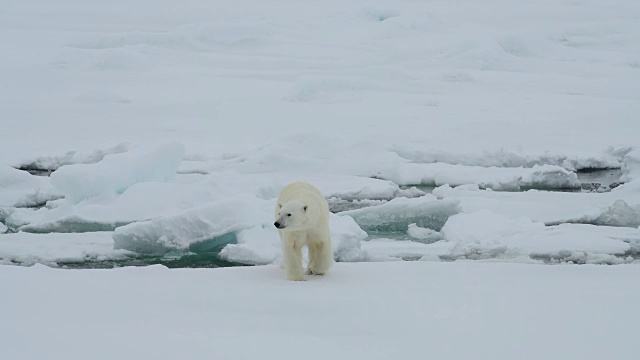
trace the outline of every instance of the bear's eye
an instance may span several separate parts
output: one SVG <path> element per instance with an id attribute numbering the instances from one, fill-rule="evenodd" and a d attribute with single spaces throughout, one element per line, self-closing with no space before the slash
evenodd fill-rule
<path id="1" fill-rule="evenodd" d="M 293 215 L 290 213 L 286 215 L 289 217 Z"/>

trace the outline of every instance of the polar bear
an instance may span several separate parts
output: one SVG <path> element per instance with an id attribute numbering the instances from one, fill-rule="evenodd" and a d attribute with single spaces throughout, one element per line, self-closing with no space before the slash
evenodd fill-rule
<path id="1" fill-rule="evenodd" d="M 309 261 L 306 274 L 325 275 L 334 262 L 330 237 L 329 222 L 329 210 L 327 202 L 319 190 L 312 185 L 304 182 L 297 182 L 287 185 L 281 192 L 277 200 L 274 225 L 278 230 L 280 234 L 283 256 L 283 264 L 288 280 L 305 281 L 302 263 L 302 247 L 307 245 Z"/>

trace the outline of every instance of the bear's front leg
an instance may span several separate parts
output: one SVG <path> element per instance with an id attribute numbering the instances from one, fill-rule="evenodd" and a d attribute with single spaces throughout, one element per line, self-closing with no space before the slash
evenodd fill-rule
<path id="1" fill-rule="evenodd" d="M 304 276 L 302 262 L 302 247 L 304 243 L 304 240 L 301 235 L 291 232 L 284 236 L 282 240 L 283 263 L 288 279 L 296 281 L 304 281 L 306 280 Z"/>

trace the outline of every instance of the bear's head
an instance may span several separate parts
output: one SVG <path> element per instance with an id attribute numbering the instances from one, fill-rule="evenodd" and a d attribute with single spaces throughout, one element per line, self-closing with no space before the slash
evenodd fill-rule
<path id="1" fill-rule="evenodd" d="M 276 221 L 274 223 L 275 227 L 281 230 L 302 230 L 306 229 L 308 218 L 308 206 L 299 201 L 294 200 L 283 204 L 278 204 L 277 207 Z"/>

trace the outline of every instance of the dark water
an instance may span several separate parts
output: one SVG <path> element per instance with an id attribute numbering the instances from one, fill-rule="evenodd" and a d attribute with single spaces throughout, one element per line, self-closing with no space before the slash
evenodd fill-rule
<path id="1" fill-rule="evenodd" d="M 70 269 L 108 269 L 129 266 L 136 266 L 161 265 L 171 268 L 211 268 L 241 266 L 247 266 L 243 264 L 231 262 L 222 259 L 216 254 L 187 254 L 182 256 L 172 257 L 142 256 L 121 260 L 95 261 L 88 261 L 80 263 L 58 263 L 58 267 Z"/>

